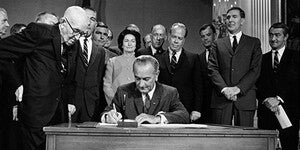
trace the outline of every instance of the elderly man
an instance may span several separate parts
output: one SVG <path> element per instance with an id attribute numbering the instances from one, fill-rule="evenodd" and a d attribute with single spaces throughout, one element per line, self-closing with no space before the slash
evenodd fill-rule
<path id="1" fill-rule="evenodd" d="M 60 20 L 59 24 L 52 26 L 35 23 L 30 23 L 25 30 L 19 34 L 10 36 L 0 41 L 0 61 L 6 61 L 10 59 L 19 59 L 23 58 L 24 64 L 23 77 L 24 93 L 20 109 L 20 114 L 19 118 L 21 122 L 22 138 L 24 140 L 23 149 L 45 149 L 45 135 L 42 129 L 44 126 L 51 125 L 63 122 L 67 114 L 67 106 L 64 97 L 68 86 L 66 84 L 66 77 L 68 74 L 68 53 L 69 51 L 64 48 L 73 44 L 83 35 L 87 28 L 89 21 L 85 12 L 81 7 L 75 6 L 71 6 L 65 11 L 64 15 Z M 75 110 L 73 105 L 69 105 L 68 109 L 72 114 Z"/>
<path id="2" fill-rule="evenodd" d="M 151 55 L 153 56 L 157 54 L 162 54 L 164 51 L 162 47 L 167 37 L 166 34 L 166 30 L 164 26 L 160 24 L 159 24 L 152 26 L 151 36 L 150 34 L 151 39 L 151 43 L 150 47 L 149 47 L 145 49 L 138 50 L 137 54 L 136 54 L 137 56 L 142 55 Z"/>
<path id="3" fill-rule="evenodd" d="M 169 34 L 168 38 L 169 44 L 168 50 L 164 53 L 160 55 L 156 55 L 159 61 L 161 70 L 158 80 L 160 82 L 177 88 L 180 96 L 180 100 L 187 109 L 190 114 L 191 121 L 195 121 L 201 117 L 202 89 L 202 82 L 200 74 L 199 59 L 198 55 L 190 52 L 183 48 L 187 35 L 188 31 L 185 25 L 181 23 L 174 23 L 171 28 Z"/>
<path id="4" fill-rule="evenodd" d="M 143 39 L 143 42 L 144 46 L 146 49 L 150 47 L 151 45 L 151 34 L 149 33 L 145 35 Z"/>
<path id="5" fill-rule="evenodd" d="M 179 99 L 179 95 L 176 89 L 172 87 L 156 82 L 159 74 L 159 63 L 154 57 L 146 55 L 142 55 L 135 59 L 133 66 L 133 70 L 135 78 L 135 82 L 123 85 L 118 88 L 114 98 L 111 104 L 106 109 L 101 118 L 101 122 L 111 123 L 115 123 L 122 118 L 127 119 L 135 119 L 139 123 L 149 123 L 153 124 L 160 123 L 188 123 L 189 121 L 188 114 L 185 108 Z"/>

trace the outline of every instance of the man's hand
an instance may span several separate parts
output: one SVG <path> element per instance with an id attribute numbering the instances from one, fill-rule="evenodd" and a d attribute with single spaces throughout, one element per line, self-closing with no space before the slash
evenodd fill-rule
<path id="1" fill-rule="evenodd" d="M 191 122 L 192 122 L 200 118 L 201 117 L 201 113 L 197 111 L 192 111 L 190 115 L 190 118 Z"/>
<path id="2" fill-rule="evenodd" d="M 76 109 L 75 105 L 69 104 L 68 105 L 68 110 L 71 115 L 73 115 L 75 113 Z"/>
<path id="3" fill-rule="evenodd" d="M 22 85 L 20 86 L 19 86 L 15 92 L 16 100 L 16 101 L 21 102 L 22 101 L 23 91 L 23 85 Z"/>
<path id="4" fill-rule="evenodd" d="M 140 124 L 144 122 L 150 122 L 148 123 L 153 124 L 160 123 L 161 117 L 159 116 L 155 116 L 143 113 L 139 115 L 134 119 L 139 123 L 137 124 Z"/>
<path id="5" fill-rule="evenodd" d="M 237 100 L 237 96 L 240 92 L 240 89 L 236 86 L 234 87 L 225 87 L 222 91 L 222 92 L 228 100 L 236 101 Z"/>
<path id="6" fill-rule="evenodd" d="M 110 110 L 106 115 L 106 118 L 105 119 L 106 123 L 116 124 L 121 118 L 122 120 L 122 114 L 116 111 L 116 109 L 114 109 Z"/>
<path id="7" fill-rule="evenodd" d="M 278 106 L 280 102 L 281 101 L 276 98 L 278 97 L 268 97 L 270 98 L 266 98 L 263 102 L 263 104 L 273 112 L 276 112 L 278 110 Z"/>
<path id="8" fill-rule="evenodd" d="M 13 119 L 14 121 L 18 121 L 17 112 L 18 114 L 18 105 L 14 105 L 16 106 L 13 106 Z"/>

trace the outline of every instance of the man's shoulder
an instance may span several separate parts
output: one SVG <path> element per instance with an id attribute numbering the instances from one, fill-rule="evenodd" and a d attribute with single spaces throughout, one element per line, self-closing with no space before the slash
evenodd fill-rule
<path id="1" fill-rule="evenodd" d="M 28 24 L 28 25 L 25 30 L 25 32 L 29 32 L 34 35 L 39 36 L 41 38 L 46 38 L 51 37 L 51 35 L 55 34 L 59 35 L 60 34 L 58 28 L 58 26 L 56 25 L 51 25 L 39 23 L 31 22 L 33 23 Z"/>
<path id="2" fill-rule="evenodd" d="M 164 92 L 177 92 L 177 89 L 174 87 L 164 84 L 157 82 L 156 85 L 157 83 L 157 88 L 159 88 L 163 89 Z"/>

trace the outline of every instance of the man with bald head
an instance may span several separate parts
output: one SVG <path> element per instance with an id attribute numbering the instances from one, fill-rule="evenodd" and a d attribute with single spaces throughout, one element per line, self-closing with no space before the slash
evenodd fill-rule
<path id="1" fill-rule="evenodd" d="M 138 56 L 141 55 L 150 55 L 155 56 L 157 54 L 162 54 L 164 51 L 162 47 L 167 37 L 166 34 L 166 30 L 164 26 L 160 24 L 159 24 L 152 26 L 151 36 L 150 34 L 151 40 L 151 44 L 148 48 L 139 50 L 136 55 Z"/>
<path id="2" fill-rule="evenodd" d="M 71 6 L 65 11 L 64 15 L 60 20 L 59 24 L 51 26 L 37 23 L 30 23 L 25 30 L 19 34 L 10 36 L 0 41 L 0 61 L 6 61 L 12 59 L 24 61 L 24 67 L 22 72 L 24 91 L 23 97 L 20 106 L 20 114 L 19 118 L 21 125 L 23 143 L 23 147 L 25 150 L 40 149 L 45 149 L 45 143 L 46 137 L 42 129 L 45 126 L 56 124 L 64 122 L 68 109 L 71 114 L 75 111 L 74 105 L 67 105 L 66 99 L 63 99 L 67 90 L 68 85 L 66 85 L 69 71 L 68 58 L 64 56 L 69 56 L 68 51 L 65 47 L 72 45 L 78 40 L 80 36 L 84 35 L 88 25 L 89 20 L 85 12 L 81 7 L 75 6 Z"/>
<path id="3" fill-rule="evenodd" d="M 55 14 L 51 12 L 45 12 L 47 11 L 43 12 L 42 12 L 38 14 L 36 19 L 35 22 L 38 23 L 42 23 L 46 24 L 53 25 L 57 23 L 58 23 L 59 19 L 58 21 L 58 16 Z"/>

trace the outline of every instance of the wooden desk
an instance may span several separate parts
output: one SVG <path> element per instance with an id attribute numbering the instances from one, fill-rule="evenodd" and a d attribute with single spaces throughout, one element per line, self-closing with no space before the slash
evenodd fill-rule
<path id="1" fill-rule="evenodd" d="M 148 150 L 152 149 L 157 150 L 275 150 L 276 141 L 278 132 L 273 130 L 249 130 L 240 128 L 213 126 L 209 126 L 205 129 L 167 128 L 147 128 L 143 127 L 133 128 L 104 127 L 94 128 L 77 128 L 74 123 L 70 128 L 67 123 L 55 126 L 47 127 L 43 128 L 46 134 L 47 143 L 46 146 L 47 150 L 94 150 L 98 149 L 105 150 Z"/>

